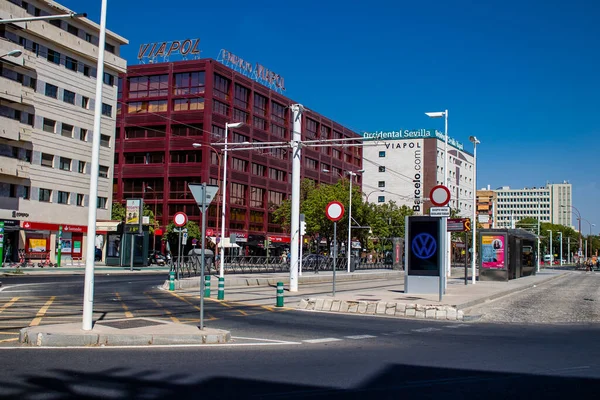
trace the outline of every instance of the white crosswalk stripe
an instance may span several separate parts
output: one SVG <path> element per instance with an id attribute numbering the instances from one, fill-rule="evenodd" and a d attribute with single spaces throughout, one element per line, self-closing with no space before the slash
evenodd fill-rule
<path id="1" fill-rule="evenodd" d="M 317 343 L 324 343 L 331 342 L 340 341 L 343 339 L 335 338 L 322 338 L 318 339 L 315 339 L 303 340 L 303 342 L 308 343 L 314 344 Z"/>
<path id="2" fill-rule="evenodd" d="M 430 328 L 426 328 L 414 329 L 411 331 L 418 332 L 429 332 L 440 331 L 441 329 L 429 327 Z"/>
<path id="3" fill-rule="evenodd" d="M 349 336 L 345 336 L 345 338 L 350 339 L 358 340 L 361 339 L 365 339 L 374 338 L 377 336 L 369 335 L 353 335 Z"/>

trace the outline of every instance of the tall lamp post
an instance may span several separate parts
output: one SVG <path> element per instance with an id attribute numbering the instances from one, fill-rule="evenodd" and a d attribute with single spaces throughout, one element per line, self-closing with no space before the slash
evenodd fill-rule
<path id="1" fill-rule="evenodd" d="M 549 233 L 550 234 L 549 239 L 550 260 L 550 266 L 554 265 L 553 264 L 553 253 L 552 236 L 552 230 L 547 230 Z"/>
<path id="2" fill-rule="evenodd" d="M 448 185 L 448 122 L 448 109 L 438 112 L 427 112 L 425 113 L 428 117 L 433 118 L 444 118 L 444 171 L 443 184 L 446 188 Z M 450 246 L 451 234 L 449 231 L 446 235 L 445 242 L 446 254 L 445 258 L 446 262 L 446 273 L 449 277 L 450 273 L 450 264 L 451 262 L 450 257 L 451 251 Z"/>
<path id="3" fill-rule="evenodd" d="M 224 149 L 223 168 L 223 183 L 222 194 L 221 219 L 221 237 L 220 242 L 221 246 L 220 253 L 220 270 L 219 277 L 224 279 L 224 249 L 225 225 L 226 203 L 227 177 L 227 168 L 228 146 L 227 148 L 228 140 L 228 128 L 240 128 L 245 124 L 242 122 L 237 122 L 235 123 L 226 123 L 225 126 Z"/>
<path id="4" fill-rule="evenodd" d="M 563 264 L 563 239 L 563 234 L 560 230 L 559 232 L 557 232 L 560 236 L 560 244 L 559 263 L 561 267 Z"/>
<path id="5" fill-rule="evenodd" d="M 16 58 L 21 56 L 22 54 L 22 50 L 18 49 L 14 49 L 16 50 L 12 50 L 2 55 L 0 55 L 0 58 L 7 57 L 14 57 Z"/>
<path id="6" fill-rule="evenodd" d="M 213 147 L 207 144 L 195 143 L 191 144 L 194 148 L 198 148 L 205 147 L 211 149 L 216 155 L 218 159 L 219 164 L 218 165 L 218 174 L 217 181 L 219 185 L 223 186 L 221 180 L 221 175 L 222 157 L 220 153 Z M 219 226 L 219 202 L 217 202 L 216 205 L 216 213 L 217 217 L 215 223 L 215 238 L 216 236 L 216 232 L 218 232 Z"/>
<path id="7" fill-rule="evenodd" d="M 576 212 L 578 221 L 579 240 L 578 257 L 581 257 L 582 251 L 582 240 L 581 221 L 581 215 L 579 211 L 576 207 L 571 205 L 570 207 Z M 568 206 L 562 205 L 560 206 L 562 207 L 566 207 Z"/>
<path id="8" fill-rule="evenodd" d="M 385 189 L 380 189 L 372 191 L 367 194 L 366 195 L 363 191 L 363 194 L 365 194 L 365 202 L 368 203 L 369 201 L 369 196 L 374 193 L 379 192 L 383 193 L 384 191 L 385 193 Z"/>
<path id="9" fill-rule="evenodd" d="M 476 210 L 477 206 L 476 201 L 476 191 L 477 183 L 476 179 L 477 165 L 477 159 L 476 152 L 477 146 L 481 142 L 474 136 L 470 136 L 469 139 L 473 144 L 474 148 L 474 156 L 473 179 L 473 205 L 472 222 L 471 226 L 472 230 L 472 257 L 471 261 L 472 271 L 472 283 L 475 284 L 476 282 L 476 235 L 477 219 Z"/>

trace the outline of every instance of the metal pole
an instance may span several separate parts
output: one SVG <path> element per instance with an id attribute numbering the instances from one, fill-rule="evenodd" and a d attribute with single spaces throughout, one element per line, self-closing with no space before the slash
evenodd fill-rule
<path id="1" fill-rule="evenodd" d="M 100 25 L 98 51 L 94 121 L 94 128 L 92 144 L 91 170 L 90 177 L 90 188 L 88 202 L 88 220 L 87 233 L 88 243 L 86 249 L 86 262 L 84 284 L 84 292 L 82 325 L 82 330 L 92 330 L 93 309 L 95 246 L 89 244 L 95 239 L 96 233 L 96 222 L 98 190 L 99 159 L 101 127 L 102 98 L 106 28 L 107 0 L 102 0 L 101 7 Z"/>
<path id="2" fill-rule="evenodd" d="M 334 248 L 333 255 L 333 281 L 332 292 L 332 296 L 335 297 L 336 272 L 337 254 L 337 222 L 334 222 L 334 239 L 333 250 Z"/>
<path id="3" fill-rule="evenodd" d="M 202 204 L 201 209 L 202 213 L 201 242 L 202 240 L 201 249 L 201 276 L 200 280 L 201 284 L 200 293 L 200 330 L 204 330 L 204 287 L 205 283 L 204 279 L 205 261 L 205 253 L 206 231 L 206 183 L 202 183 Z"/>
<path id="4" fill-rule="evenodd" d="M 471 242 L 472 249 L 471 258 L 472 280 L 472 284 L 476 284 L 476 232 L 477 228 L 476 211 L 477 206 L 476 201 L 476 190 L 477 184 L 476 180 L 477 168 L 477 160 L 476 151 L 477 145 L 474 141 L 474 157 L 473 180 L 473 203 L 472 224 L 471 222 L 472 230 L 472 244 Z"/>
<path id="5" fill-rule="evenodd" d="M 444 263 L 440 263 L 439 270 L 439 302 L 443 302 L 443 296 L 445 285 L 445 270 L 444 272 L 445 267 Z M 447 230 L 446 225 L 447 227 L 446 218 L 441 217 L 440 220 L 440 230 L 441 228 L 440 237 L 445 234 Z M 442 245 L 444 246 L 444 255 L 446 252 L 446 243 L 443 241 Z"/>
<path id="6" fill-rule="evenodd" d="M 538 203 L 538 215 L 537 234 L 538 238 L 537 239 L 537 272 L 540 272 L 540 216 L 539 211 L 540 213 L 539 206 L 539 201 Z"/>
<path id="7" fill-rule="evenodd" d="M 130 248 L 130 271 L 133 271 L 134 255 L 134 246 L 135 234 L 132 233 L 131 235 Z"/>
<path id="8" fill-rule="evenodd" d="M 550 266 L 554 265 L 553 264 L 553 251 L 552 236 L 552 232 L 551 230 L 549 231 L 550 235 L 550 239 L 549 237 L 550 243 L 549 242 L 550 255 Z"/>
<path id="9" fill-rule="evenodd" d="M 588 240 L 586 238 L 585 240 L 585 260 L 589 259 L 588 258 L 588 248 L 587 244 Z"/>
<path id="10" fill-rule="evenodd" d="M 304 110 L 303 106 L 299 104 L 294 104 L 290 106 L 293 113 L 293 128 L 291 145 L 292 157 L 292 184 L 291 207 L 291 222 L 290 265 L 290 292 L 298 292 L 298 270 L 299 236 L 300 193 L 301 156 L 301 148 L 300 143 L 301 139 L 302 119 L 302 114 Z"/>
<path id="11" fill-rule="evenodd" d="M 560 255 L 559 253 L 560 266 L 563 266 L 563 260 L 562 262 L 563 252 L 563 244 L 562 240 L 563 236 L 562 232 L 559 232 L 560 236 Z"/>
<path id="12" fill-rule="evenodd" d="M 347 250 L 346 248 L 347 254 L 347 272 L 350 273 L 351 263 L 351 238 L 352 216 L 352 190 L 353 178 L 354 174 L 352 171 L 348 171 L 350 179 L 349 190 L 349 208 L 348 233 Z"/>
<path id="13" fill-rule="evenodd" d="M 301 237 L 300 245 L 299 250 L 299 271 L 298 275 L 301 276 L 302 276 L 302 266 L 303 248 L 303 237 Z"/>
<path id="14" fill-rule="evenodd" d="M 445 119 L 445 133 L 444 156 L 444 174 L 445 172 L 444 181 L 444 186 L 448 187 L 448 158 L 448 110 L 446 109 L 444 113 Z M 446 273 L 449 278 L 451 271 L 451 232 L 445 232 L 445 243 L 446 265 Z"/>
<path id="15" fill-rule="evenodd" d="M 225 252 L 224 248 L 225 228 L 226 199 L 227 183 L 227 166 L 228 150 L 227 146 L 228 142 L 228 125 L 226 122 L 225 127 L 225 135 L 223 164 L 223 182 L 222 195 L 221 218 L 221 237 L 219 243 L 217 243 L 221 245 L 220 254 L 220 264 L 219 277 L 224 279 L 224 264 Z"/>
<path id="16" fill-rule="evenodd" d="M 570 235 L 568 238 L 568 261 L 567 259 L 568 264 L 571 264 L 571 259 L 570 242 Z"/>
<path id="17" fill-rule="evenodd" d="M 178 242 L 178 255 L 177 268 L 177 272 L 176 274 L 178 281 L 180 277 L 179 275 L 181 270 L 181 261 L 182 233 L 182 229 L 184 229 L 180 227 L 179 229 Z"/>
<path id="18" fill-rule="evenodd" d="M 465 285 L 468 285 L 468 255 L 469 253 L 467 249 L 468 249 L 468 233 L 469 232 L 465 231 L 465 270 L 464 281 Z"/>

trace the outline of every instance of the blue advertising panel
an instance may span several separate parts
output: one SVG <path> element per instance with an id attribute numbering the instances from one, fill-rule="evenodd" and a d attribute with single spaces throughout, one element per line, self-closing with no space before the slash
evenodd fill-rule
<path id="1" fill-rule="evenodd" d="M 423 216 L 425 217 L 408 217 L 408 223 L 407 260 L 408 258 L 407 271 L 408 275 L 425 276 L 439 276 L 440 266 L 442 262 L 443 254 L 443 238 L 441 234 L 441 218 Z"/>

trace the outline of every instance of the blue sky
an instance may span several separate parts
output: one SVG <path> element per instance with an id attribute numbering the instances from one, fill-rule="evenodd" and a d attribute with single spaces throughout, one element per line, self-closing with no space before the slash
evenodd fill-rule
<path id="1" fill-rule="evenodd" d="M 528 0 L 524 1 L 432 0 L 426 2 L 341 0 L 291 2 L 266 0 L 254 1 L 199 2 L 192 0 L 180 0 L 174 3 L 155 0 L 137 1 L 108 0 L 108 28 L 129 39 L 130 45 L 123 47 L 122 54 L 130 64 L 137 64 L 139 44 L 200 37 L 202 56 L 216 58 L 222 47 L 252 62 L 258 62 L 284 76 L 288 97 L 357 131 L 412 129 L 424 127 L 443 129 L 443 120 L 429 120 L 423 112 L 449 109 L 449 135 L 471 147 L 467 137 L 474 134 L 483 142 L 478 147 L 478 187 L 491 186 L 531 187 L 567 180 L 573 184 L 574 203 L 584 218 L 596 224 L 592 232 L 600 232 L 600 217 L 596 205 L 600 195 L 600 179 L 597 166 L 600 161 L 600 79 L 598 73 L 600 62 L 600 2 L 588 0 Z M 59 0 L 62 4 L 99 22 L 101 0 Z M 582 230 L 588 233 L 589 227 L 583 222 Z"/>

